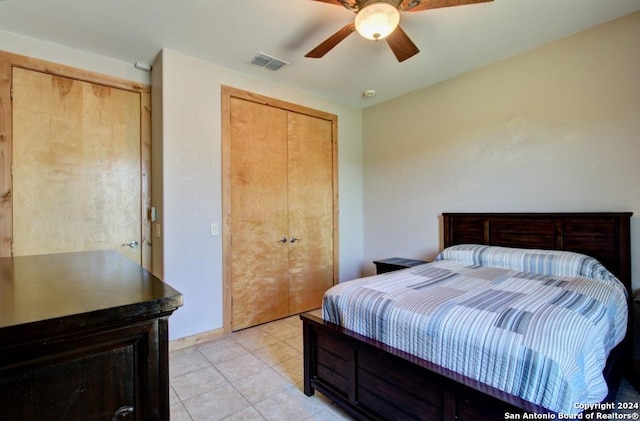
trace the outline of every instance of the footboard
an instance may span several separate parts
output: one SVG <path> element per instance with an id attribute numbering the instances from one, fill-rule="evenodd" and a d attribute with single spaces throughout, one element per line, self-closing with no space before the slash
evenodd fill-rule
<path id="1" fill-rule="evenodd" d="M 412 420 L 487 420 L 509 419 L 511 413 L 515 420 L 522 413 L 550 414 L 548 410 L 465 377 L 340 327 L 307 313 L 302 315 L 304 340 L 304 391 L 309 397 L 317 390 L 333 400 L 357 419 Z"/>

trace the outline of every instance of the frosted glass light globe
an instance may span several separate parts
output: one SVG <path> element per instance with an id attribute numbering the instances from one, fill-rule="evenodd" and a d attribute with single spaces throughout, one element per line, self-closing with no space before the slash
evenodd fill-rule
<path id="1" fill-rule="evenodd" d="M 355 25 L 357 32 L 361 34 L 365 38 L 374 40 L 383 39 L 392 33 L 398 25 L 400 20 L 400 13 L 396 7 L 389 3 L 383 1 L 370 4 L 359 10 L 355 18 Z"/>

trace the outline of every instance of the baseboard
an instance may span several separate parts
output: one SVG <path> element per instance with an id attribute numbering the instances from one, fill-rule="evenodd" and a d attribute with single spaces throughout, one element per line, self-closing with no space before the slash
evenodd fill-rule
<path id="1" fill-rule="evenodd" d="M 217 339 L 225 336 L 224 329 L 221 328 L 209 331 L 208 331 L 185 337 L 169 341 L 169 352 L 172 352 L 181 349 L 189 347 L 205 342 Z"/>

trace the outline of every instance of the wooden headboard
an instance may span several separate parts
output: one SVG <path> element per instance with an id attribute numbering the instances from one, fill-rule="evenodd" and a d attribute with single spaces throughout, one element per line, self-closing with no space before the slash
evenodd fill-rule
<path id="1" fill-rule="evenodd" d="M 443 213 L 445 247 L 458 244 L 480 244 L 500 246 L 562 250 L 583 253 L 596 258 L 625 284 L 631 296 L 630 224 L 631 212 L 618 213 Z"/>

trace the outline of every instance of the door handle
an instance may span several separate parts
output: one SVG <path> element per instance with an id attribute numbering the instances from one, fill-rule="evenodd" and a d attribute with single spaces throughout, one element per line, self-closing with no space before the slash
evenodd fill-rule
<path id="1" fill-rule="evenodd" d="M 292 243 L 296 243 L 294 242 L 300 241 L 300 239 L 295 237 L 292 237 L 290 241 Z"/>
<path id="2" fill-rule="evenodd" d="M 118 421 L 123 419 L 128 418 L 128 414 L 132 414 L 134 411 L 134 407 L 132 406 L 123 406 L 117 410 L 114 414 L 112 421 Z"/>
<path id="3" fill-rule="evenodd" d="M 139 244 L 137 241 L 134 240 L 128 243 L 123 243 L 122 246 L 127 246 L 133 249 L 137 248 Z"/>
<path id="4" fill-rule="evenodd" d="M 283 236 L 280 240 L 276 241 L 282 243 L 287 243 L 287 241 L 288 241 L 286 237 Z"/>

